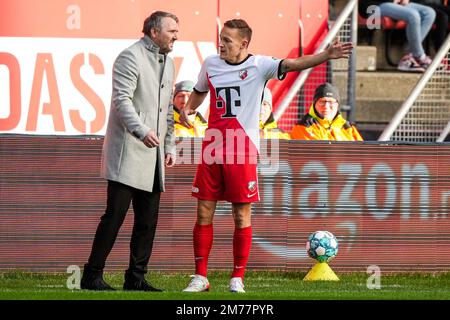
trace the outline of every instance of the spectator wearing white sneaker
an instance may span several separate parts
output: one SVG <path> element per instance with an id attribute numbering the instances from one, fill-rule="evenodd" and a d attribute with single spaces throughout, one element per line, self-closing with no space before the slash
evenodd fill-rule
<path id="1" fill-rule="evenodd" d="M 398 65 L 398 70 L 413 72 L 424 72 L 432 62 L 425 52 L 422 43 L 425 38 L 430 31 L 436 18 L 436 13 L 431 7 L 411 2 L 408 0 L 361 0 L 359 4 L 359 9 L 361 16 L 368 18 L 367 8 L 372 5 L 378 5 L 380 10 L 380 15 L 389 17 L 396 20 L 402 20 L 406 22 L 406 34 L 408 45 L 408 54 L 402 57 Z"/>

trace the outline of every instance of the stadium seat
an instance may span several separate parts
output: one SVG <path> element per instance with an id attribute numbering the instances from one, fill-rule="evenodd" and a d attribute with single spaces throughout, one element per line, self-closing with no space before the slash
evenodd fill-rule
<path id="1" fill-rule="evenodd" d="M 395 20 L 389 17 L 383 16 L 381 19 L 381 28 L 384 32 L 385 38 L 384 45 L 385 43 L 385 58 L 389 65 L 393 66 L 397 66 L 397 63 L 394 62 L 391 56 L 391 44 L 392 32 L 395 30 L 401 30 L 406 28 L 406 22 L 402 20 Z M 366 27 L 367 25 L 367 20 L 360 15 L 358 17 L 358 25 Z"/>

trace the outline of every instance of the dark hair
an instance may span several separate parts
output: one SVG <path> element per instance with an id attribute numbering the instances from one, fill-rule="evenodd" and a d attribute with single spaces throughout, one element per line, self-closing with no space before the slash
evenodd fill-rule
<path id="1" fill-rule="evenodd" d="M 152 28 L 154 28 L 160 30 L 162 26 L 162 19 L 166 17 L 172 18 L 173 19 L 178 23 L 179 21 L 177 17 L 173 14 L 167 12 L 161 11 L 154 11 L 150 16 L 146 18 L 143 24 L 143 27 L 142 32 L 147 35 L 150 36 L 150 32 Z"/>
<path id="2" fill-rule="evenodd" d="M 250 43 L 252 35 L 252 30 L 245 20 L 241 19 L 233 19 L 225 22 L 223 26 L 234 29 L 238 29 L 239 31 L 240 36 L 247 39 L 249 43 Z"/>

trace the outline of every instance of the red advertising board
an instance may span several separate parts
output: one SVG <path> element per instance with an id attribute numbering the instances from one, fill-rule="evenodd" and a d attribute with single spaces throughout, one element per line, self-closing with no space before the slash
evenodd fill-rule
<path id="1" fill-rule="evenodd" d="M 330 264 L 337 272 L 354 271 L 365 271 L 369 265 L 378 265 L 383 272 L 406 271 L 445 271 L 450 267 L 450 219 L 448 215 L 450 195 L 450 145 L 389 145 L 342 143 L 311 143 L 296 141 L 264 141 L 259 168 L 259 185 L 261 201 L 254 205 L 252 220 L 254 236 L 249 266 L 249 270 L 277 270 L 306 271 L 315 262 L 306 256 L 305 245 L 308 235 L 317 230 L 327 230 L 335 234 L 339 243 L 339 254 Z M 99 176 L 100 158 L 102 139 L 95 138 L 0 136 L 0 220 L 0 270 L 12 269 L 56 271 L 64 270 L 70 265 L 83 265 L 88 256 L 96 226 L 105 208 L 106 184 Z M 164 271 L 177 270 L 193 272 L 192 229 L 195 221 L 196 201 L 191 195 L 191 184 L 195 173 L 200 141 L 186 139 L 178 144 L 178 164 L 167 172 L 167 191 L 163 194 L 155 244 L 150 264 L 151 269 Z M 209 263 L 212 269 L 229 270 L 232 265 L 232 235 L 234 227 L 229 203 L 219 203 L 214 222 L 214 245 Z M 129 244 L 133 218 L 132 211 L 127 217 L 107 264 L 109 269 L 122 270 L 128 264 Z"/>

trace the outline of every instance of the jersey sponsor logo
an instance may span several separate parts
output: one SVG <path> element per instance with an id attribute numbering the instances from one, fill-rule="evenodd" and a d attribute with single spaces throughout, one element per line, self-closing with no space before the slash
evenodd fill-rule
<path id="1" fill-rule="evenodd" d="M 240 70 L 239 72 L 239 76 L 243 81 L 246 77 L 247 79 L 248 73 L 247 69 L 243 69 L 245 70 Z"/>
<path id="2" fill-rule="evenodd" d="M 233 86 L 231 87 L 219 87 L 215 88 L 216 98 L 217 99 L 216 103 L 216 107 L 220 109 L 224 107 L 224 101 L 219 99 L 220 95 L 220 92 L 224 91 L 225 92 L 225 112 L 222 116 L 222 118 L 235 118 L 237 114 L 233 114 L 232 111 L 233 103 L 235 108 L 236 107 L 241 107 L 241 100 L 235 99 L 237 100 L 232 100 L 232 91 L 236 92 L 238 97 L 240 97 L 240 87 L 238 86 Z"/>

